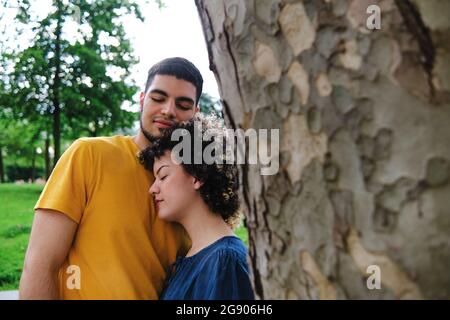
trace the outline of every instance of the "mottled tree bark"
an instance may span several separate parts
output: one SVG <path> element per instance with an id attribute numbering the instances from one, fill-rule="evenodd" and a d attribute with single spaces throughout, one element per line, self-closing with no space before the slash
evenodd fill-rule
<path id="1" fill-rule="evenodd" d="M 261 299 L 367 299 L 450 298 L 450 185 L 449 180 L 450 142 L 450 1 L 441 0 L 371 0 L 264 0 L 252 1 L 232 0 L 196 1 L 208 48 L 210 65 L 217 79 L 228 125 L 234 128 L 280 128 L 280 171 L 274 176 L 261 176 L 258 166 L 246 165 L 241 171 L 242 197 L 249 233 L 249 254 L 255 293 Z M 381 30 L 370 30 L 366 28 L 367 6 L 377 4 L 381 9 Z M 369 290 L 366 283 L 369 265 L 378 265 L 381 272 L 381 289 Z"/>

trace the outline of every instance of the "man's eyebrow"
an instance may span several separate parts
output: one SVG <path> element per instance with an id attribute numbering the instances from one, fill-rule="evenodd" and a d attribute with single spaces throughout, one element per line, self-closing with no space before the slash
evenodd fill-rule
<path id="1" fill-rule="evenodd" d="M 192 104 L 193 105 L 195 104 L 194 100 L 190 98 L 185 96 L 182 96 L 175 99 L 177 100 L 175 101 L 180 102 L 187 102 Z M 164 91 L 160 89 L 154 89 L 150 91 L 150 93 L 154 93 L 162 95 L 166 97 L 168 97 L 168 94 Z"/>
<path id="2" fill-rule="evenodd" d="M 158 89 L 154 89 L 150 91 L 150 93 L 154 93 L 162 95 L 168 97 L 168 95 L 165 91 Z"/>
<path id="3" fill-rule="evenodd" d="M 161 165 L 163 166 L 159 167 L 155 175 L 157 175 L 162 168 L 164 167 L 168 167 L 168 165 Z"/>
<path id="4" fill-rule="evenodd" d="M 179 102 L 188 102 L 192 104 L 193 105 L 195 103 L 194 100 L 188 97 L 185 97 L 184 96 L 176 98 L 176 101 Z"/>

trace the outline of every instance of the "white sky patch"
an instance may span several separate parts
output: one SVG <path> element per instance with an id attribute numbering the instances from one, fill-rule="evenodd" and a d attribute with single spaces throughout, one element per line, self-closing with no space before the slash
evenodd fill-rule
<path id="1" fill-rule="evenodd" d="M 179 56 L 186 58 L 195 64 L 200 71 L 204 79 L 203 91 L 215 98 L 219 98 L 219 94 L 216 81 L 214 75 L 209 69 L 209 62 L 208 55 L 203 33 L 195 4 L 193 0 L 164 0 L 165 8 L 159 10 L 158 6 L 153 0 L 146 4 L 141 0 L 141 11 L 146 20 L 143 25 L 140 21 L 124 18 L 124 27 L 133 44 L 135 55 L 139 58 L 140 62 L 132 68 L 133 78 L 139 86 L 144 86 L 148 69 L 154 64 L 165 58 Z M 135 95 L 135 101 L 138 101 L 138 95 Z"/>

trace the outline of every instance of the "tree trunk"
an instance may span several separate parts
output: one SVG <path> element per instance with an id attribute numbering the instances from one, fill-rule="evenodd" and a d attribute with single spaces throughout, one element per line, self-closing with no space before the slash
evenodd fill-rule
<path id="1" fill-rule="evenodd" d="M 49 150 L 50 144 L 50 140 L 48 136 L 49 135 L 46 135 L 45 140 L 45 148 L 44 152 L 45 158 L 45 176 L 46 182 L 49 178 L 51 173 L 50 156 Z"/>
<path id="2" fill-rule="evenodd" d="M 4 183 L 5 182 L 4 171 L 3 154 L 2 147 L 0 144 L 0 183 Z"/>
<path id="3" fill-rule="evenodd" d="M 31 161 L 31 165 L 32 169 L 31 174 L 31 183 L 34 183 L 35 179 L 36 167 L 36 150 L 37 149 L 33 148 L 33 153 Z"/>
<path id="4" fill-rule="evenodd" d="M 241 171 L 242 199 L 249 232 L 249 252 L 254 288 L 258 299 L 370 299 L 450 298 L 450 185 L 449 181 L 450 147 L 450 1 L 372 0 L 322 0 L 286 1 L 196 0 L 207 44 L 211 68 L 218 82 L 226 121 L 232 128 L 280 128 L 280 169 L 276 175 L 262 176 L 257 165 L 245 165 Z M 369 30 L 365 23 L 371 15 L 366 11 L 372 3 L 381 7 L 381 29 Z M 381 289 L 376 284 L 377 277 L 381 282 Z"/>
<path id="5" fill-rule="evenodd" d="M 61 30 L 63 21 L 62 20 L 62 5 L 61 1 L 57 1 L 57 8 L 58 16 L 56 28 L 55 33 L 55 54 L 54 58 L 55 64 L 55 73 L 53 87 L 53 132 L 54 152 L 53 167 L 55 166 L 60 157 L 60 153 L 61 119 L 60 101 L 59 92 L 61 84 L 60 74 L 61 70 Z"/>

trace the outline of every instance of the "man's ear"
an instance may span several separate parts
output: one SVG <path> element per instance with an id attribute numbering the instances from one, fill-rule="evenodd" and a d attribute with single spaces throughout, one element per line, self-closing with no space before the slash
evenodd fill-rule
<path id="1" fill-rule="evenodd" d="M 197 104 L 194 110 L 196 114 L 198 112 L 199 112 L 200 109 L 198 104 Z"/>
<path id="2" fill-rule="evenodd" d="M 140 105 L 140 112 L 142 112 L 143 108 L 144 101 L 145 97 L 145 92 L 141 92 L 140 95 L 139 101 Z"/>
<path id="3" fill-rule="evenodd" d="M 194 186 L 195 190 L 199 190 L 203 184 L 203 182 L 198 179 L 194 177 L 193 178 Z"/>

